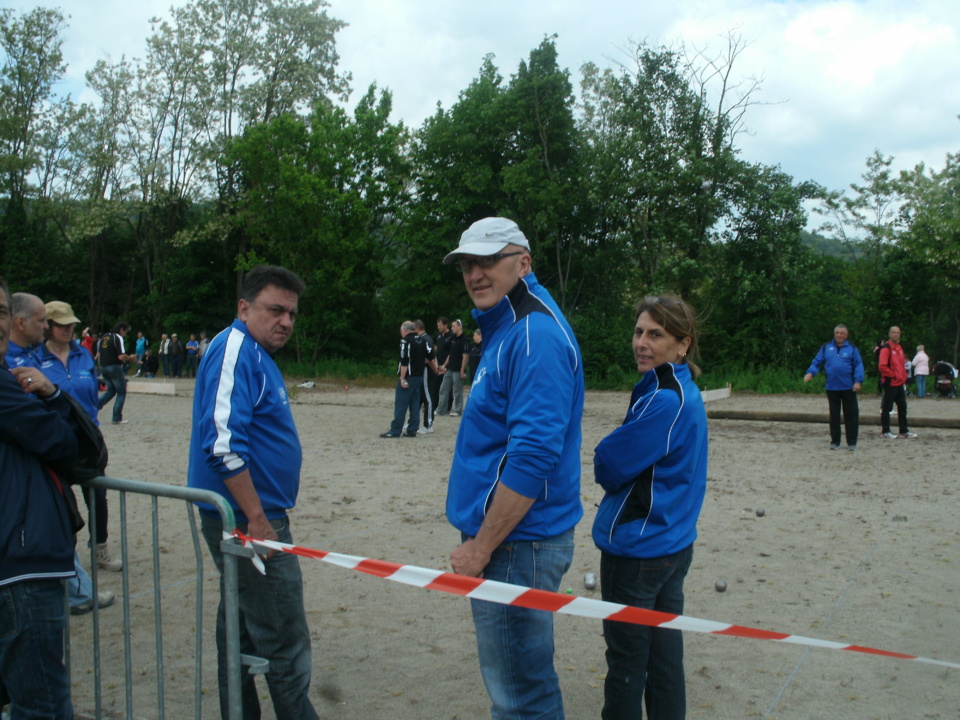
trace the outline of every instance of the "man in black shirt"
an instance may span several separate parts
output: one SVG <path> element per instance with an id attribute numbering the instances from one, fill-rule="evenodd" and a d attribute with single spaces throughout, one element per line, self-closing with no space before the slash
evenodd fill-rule
<path id="1" fill-rule="evenodd" d="M 127 322 L 121 322 L 115 325 L 112 332 L 105 334 L 98 343 L 98 355 L 101 372 L 107 389 L 99 398 L 97 408 L 101 409 L 116 395 L 116 400 L 113 407 L 112 418 L 113 424 L 125 424 L 122 415 L 126 394 L 126 379 L 123 367 L 124 363 L 133 362 L 137 359 L 134 353 L 126 353 L 124 340 L 131 327 Z"/>
<path id="2" fill-rule="evenodd" d="M 459 416 L 463 411 L 463 384 L 466 377 L 466 373 L 469 356 L 469 344 L 463 332 L 462 322 L 456 319 L 452 325 L 453 337 L 449 345 L 449 353 L 443 367 L 442 382 L 439 395 L 440 396 L 437 414 L 444 415 Z M 451 401 L 453 407 L 451 412 Z"/>
<path id="3" fill-rule="evenodd" d="M 434 395 L 434 411 L 439 409 L 440 388 L 443 382 L 443 375 L 450 350 L 450 345 L 454 338 L 454 333 L 450 330 L 448 318 L 444 317 L 437 318 L 438 333 L 435 339 L 436 357 L 439 372 L 430 379 L 435 382 L 435 390 L 432 388 Z M 445 415 L 447 412 L 437 414 Z"/>
<path id="4" fill-rule="evenodd" d="M 402 434 L 407 437 L 416 437 L 419 426 L 419 412 L 423 382 L 425 350 L 423 345 L 418 342 L 414 323 L 408 320 L 403 322 L 400 329 L 401 340 L 399 354 L 398 375 L 399 377 L 395 393 L 395 411 L 393 420 L 389 431 L 379 436 L 383 438 L 399 438 Z M 403 431 L 408 409 L 410 419 L 405 434 Z"/>

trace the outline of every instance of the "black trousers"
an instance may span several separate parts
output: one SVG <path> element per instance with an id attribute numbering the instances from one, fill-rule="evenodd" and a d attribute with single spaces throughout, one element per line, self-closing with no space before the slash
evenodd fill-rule
<path id="1" fill-rule="evenodd" d="M 857 445 L 859 426 L 859 408 L 857 395 L 851 388 L 849 390 L 827 390 L 827 395 L 829 406 L 829 423 L 831 443 L 835 445 L 840 445 L 841 439 L 841 410 L 848 447 Z"/>
<path id="2" fill-rule="evenodd" d="M 897 406 L 899 430 L 900 435 L 909 432 L 907 421 L 907 405 L 905 385 L 895 386 L 896 387 L 886 386 L 883 389 L 883 396 L 881 406 L 881 415 L 882 433 L 890 432 L 890 414 L 894 404 Z"/>

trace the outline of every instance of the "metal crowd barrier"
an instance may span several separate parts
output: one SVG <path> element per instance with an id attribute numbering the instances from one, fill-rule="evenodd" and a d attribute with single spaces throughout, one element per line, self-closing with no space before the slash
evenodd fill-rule
<path id="1" fill-rule="evenodd" d="M 226 500 L 217 493 L 182 487 L 109 477 L 99 477 L 82 484 L 86 487 L 119 490 L 121 556 L 123 565 L 121 602 L 123 607 L 125 714 L 126 720 L 133 720 L 134 716 L 129 560 L 127 529 L 127 492 L 151 496 L 154 621 L 156 639 L 157 719 L 165 719 L 163 649 L 158 498 L 163 497 L 184 500 L 186 505 L 196 564 L 196 608 L 194 702 L 196 719 L 200 720 L 202 689 L 201 681 L 203 620 L 203 556 L 193 504 L 198 501 L 210 504 L 219 511 L 225 532 L 232 532 L 236 526 L 234 514 Z M 229 720 L 242 720 L 240 678 L 243 665 L 248 665 L 248 673 L 266 672 L 267 660 L 240 654 L 239 613 L 237 582 L 237 557 L 253 558 L 254 549 L 244 547 L 236 540 L 225 540 L 220 544 L 224 555 L 223 594 L 226 622 Z M 90 574 L 94 596 L 92 621 L 95 718 L 103 717 L 103 701 L 100 636 L 100 611 L 96 600 L 98 589 L 98 571 L 95 542 L 91 542 Z M 89 506 L 90 536 L 95 538 L 96 518 L 95 502 Z M 71 668 L 71 651 L 68 631 L 65 643 L 65 655 L 69 676 Z M 215 692 L 213 700 L 217 703 L 219 716 L 219 692 Z"/>

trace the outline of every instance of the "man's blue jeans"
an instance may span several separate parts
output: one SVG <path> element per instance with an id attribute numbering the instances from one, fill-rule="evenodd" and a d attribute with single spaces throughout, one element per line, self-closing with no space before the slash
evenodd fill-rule
<path id="1" fill-rule="evenodd" d="M 297 556 L 287 553 L 278 553 L 265 562 L 267 574 L 262 575 L 248 558 L 238 558 L 238 585 L 240 613 L 240 652 L 269 660 L 269 670 L 265 675 L 277 720 L 316 720 L 317 715 L 308 697 L 312 670 L 310 636 L 304 609 L 302 577 Z M 201 513 L 201 529 L 220 575 L 221 600 L 218 608 L 216 630 L 221 715 L 225 720 L 228 716 L 228 696 L 226 658 L 226 630 L 223 597 L 223 556 L 220 549 L 223 530 L 221 520 Z M 261 716 L 258 695 L 253 678 L 244 668 L 241 674 L 243 720 L 258 720 Z M 280 542 L 293 544 L 288 519 L 270 521 Z M 247 532 L 247 524 L 238 524 L 240 531 Z"/>
<path id="2" fill-rule="evenodd" d="M 482 677 L 491 700 L 491 717 L 495 720 L 564 720 L 562 697 L 554 664 L 553 614 L 547 611 L 516 607 L 480 600 L 471 600 Z M 539 541 L 506 542 L 497 548 L 483 573 L 484 578 L 555 592 L 559 590 L 562 577 L 571 565 L 574 549 L 574 529 L 560 535 Z"/>
<path id="3" fill-rule="evenodd" d="M 605 620 L 603 630 L 607 646 L 606 657 L 608 668 L 604 689 L 603 720 L 640 720 L 645 702 L 649 720 L 683 720 L 686 709 L 682 635 L 679 631 Z M 601 587 L 603 600 L 673 614 L 682 614 L 684 604 L 683 583 L 692 561 L 693 549 L 692 545 L 674 554 L 654 559 L 623 558 L 601 553 Z"/>
<path id="4" fill-rule="evenodd" d="M 0 587 L 0 683 L 10 697 L 11 718 L 52 718 L 66 720 L 73 718 L 69 681 L 63 661 L 63 645 L 66 626 L 63 583 L 56 579 L 41 579 L 20 582 Z"/>
<path id="5" fill-rule="evenodd" d="M 420 425 L 420 409 L 423 381 L 422 377 L 408 377 L 408 387 L 404 389 L 398 380 L 396 387 L 395 396 L 395 414 L 389 431 L 391 435 L 400 435 L 404 430 L 404 422 L 409 411 L 409 420 L 406 431 L 409 434 L 416 434 Z"/>
<path id="6" fill-rule="evenodd" d="M 112 413 L 112 422 L 117 423 L 122 420 L 122 414 L 126 393 L 126 378 L 121 365 L 113 365 L 100 368 L 107 389 L 100 397 L 98 401 L 98 410 L 103 408 L 115 395 L 116 397 Z"/>

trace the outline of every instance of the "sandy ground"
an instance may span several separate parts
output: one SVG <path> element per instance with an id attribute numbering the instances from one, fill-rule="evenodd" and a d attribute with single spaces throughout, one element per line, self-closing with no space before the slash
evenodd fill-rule
<path id="1" fill-rule="evenodd" d="M 959 430 L 923 428 L 917 440 L 883 441 L 875 425 L 864 426 L 857 453 L 830 450 L 826 424 L 712 420 L 709 486 L 686 590 L 688 616 L 960 662 L 960 534 L 958 484 Z M 322 386 L 291 390 L 305 458 L 299 505 L 292 515 L 295 542 L 309 547 L 443 570 L 459 535 L 444 518 L 445 484 L 459 419 L 439 417 L 434 435 L 394 440 L 380 440 L 392 414 L 393 391 Z M 304 560 L 305 598 L 313 644 L 313 701 L 322 719 L 425 718 L 489 718 L 487 697 L 480 681 L 468 603 L 462 598 L 410 587 L 311 560 Z M 960 671 L 912 662 L 773 642 L 685 633 L 689 718 L 960 718 Z M 163 640 L 163 701 L 166 717 L 192 718 L 198 572 L 185 502 L 162 499 L 157 503 L 162 619 L 161 633 L 155 631 L 150 499 L 129 493 L 127 511 L 134 718 L 159 718 L 155 648 L 158 635 Z M 182 381 L 176 397 L 129 395 L 125 412 L 129 425 L 104 427 L 111 453 L 110 476 L 184 485 L 192 399 L 188 381 Z M 557 664 L 568 718 L 599 718 L 605 669 L 600 622 L 561 614 L 556 621 Z M 599 558 L 589 534 L 600 492 L 592 480 L 592 449 L 623 417 L 626 393 L 588 393 L 584 418 L 582 498 L 585 510 L 573 565 L 563 584 L 576 594 L 599 599 L 601 591 L 583 589 L 584 572 L 598 572 Z M 122 608 L 119 604 L 101 612 L 104 717 L 122 716 L 124 709 Z M 218 580 L 206 549 L 202 548 L 202 716 L 217 718 L 213 624 Z M 72 619 L 73 687 L 78 711 L 94 711 L 90 615 Z M 826 412 L 825 397 L 734 395 L 707 408 Z M 912 418 L 960 418 L 960 400 L 911 400 Z M 118 553 L 121 523 L 119 494 L 111 492 L 111 542 Z M 880 400 L 871 394 L 860 399 L 865 422 L 877 416 Z M 101 572 L 102 587 L 121 591 L 121 575 Z M 722 594 L 713 588 L 721 577 L 730 587 Z"/>

